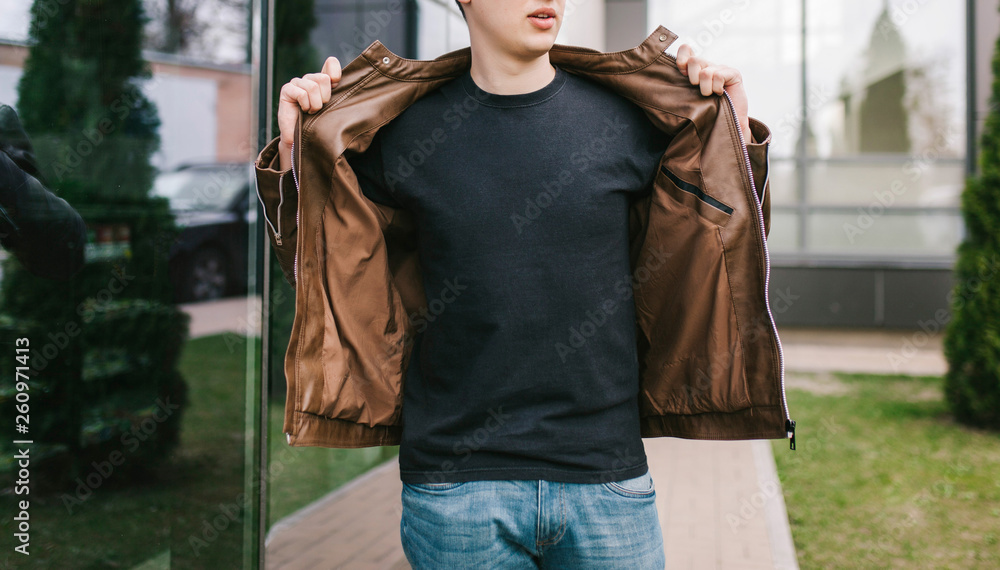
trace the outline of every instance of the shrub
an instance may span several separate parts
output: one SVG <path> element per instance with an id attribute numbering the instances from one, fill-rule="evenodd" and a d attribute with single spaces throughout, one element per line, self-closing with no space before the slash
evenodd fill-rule
<path id="1" fill-rule="evenodd" d="M 956 269 L 957 282 L 951 296 L 952 318 L 945 331 L 944 347 L 949 366 L 945 383 L 945 397 L 957 420 L 970 425 L 1000 430 L 1000 39 L 998 39 L 992 62 L 993 80 L 990 111 L 986 119 L 981 141 L 978 175 L 968 178 L 962 197 L 961 204 L 967 234 L 959 247 Z"/>

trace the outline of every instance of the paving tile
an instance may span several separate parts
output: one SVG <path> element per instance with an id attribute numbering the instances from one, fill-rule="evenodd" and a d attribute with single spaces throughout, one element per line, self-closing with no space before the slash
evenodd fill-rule
<path id="1" fill-rule="evenodd" d="M 766 501 L 758 477 L 760 453 L 771 448 L 753 448 L 753 442 L 694 441 L 672 438 L 653 438 L 643 440 L 655 486 L 668 569 L 698 569 L 753 570 L 773 567 L 768 517 L 764 514 Z M 399 541 L 400 499 L 401 485 L 396 461 L 392 460 L 276 526 L 267 544 L 268 569 L 292 570 L 300 568 L 409 569 Z"/>

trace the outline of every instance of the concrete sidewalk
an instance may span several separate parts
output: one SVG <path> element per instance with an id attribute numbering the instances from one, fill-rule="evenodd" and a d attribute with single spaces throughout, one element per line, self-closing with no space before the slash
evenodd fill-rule
<path id="1" fill-rule="evenodd" d="M 656 438 L 643 440 L 655 488 L 669 569 L 796 569 L 798 565 L 769 440 L 724 442 Z M 267 538 L 266 567 L 270 569 L 409 568 L 399 544 L 400 492 L 398 464 L 394 458 L 274 525 Z M 827 329 L 784 329 L 780 330 L 786 369 L 786 387 L 815 383 L 807 373 L 845 372 L 887 374 L 940 375 L 946 370 L 939 336 L 919 331 L 900 331 Z M 255 303 L 246 299 L 233 299 L 182 307 L 192 314 L 192 336 L 228 331 L 253 332 Z M 781 446 L 781 452 L 794 453 Z"/>

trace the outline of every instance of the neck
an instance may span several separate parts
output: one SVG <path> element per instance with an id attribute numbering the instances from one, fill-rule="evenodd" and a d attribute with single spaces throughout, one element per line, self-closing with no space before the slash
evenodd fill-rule
<path id="1" fill-rule="evenodd" d="M 528 93 L 539 90 L 549 84 L 555 78 L 555 68 L 550 64 L 548 51 L 540 56 L 525 59 L 487 49 L 477 49 L 474 43 L 471 47 L 471 75 L 477 86 L 487 92 L 500 95 L 508 95 Z"/>

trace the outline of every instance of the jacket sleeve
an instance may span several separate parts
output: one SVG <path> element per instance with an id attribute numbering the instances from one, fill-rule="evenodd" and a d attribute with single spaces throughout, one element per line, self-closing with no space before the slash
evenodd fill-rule
<path id="1" fill-rule="evenodd" d="M 279 171 L 278 142 L 280 137 L 275 137 L 261 151 L 255 162 L 256 191 L 263 207 L 267 233 L 286 281 L 295 287 L 294 261 L 296 252 L 297 228 L 298 193 L 291 168 Z"/>
<path id="2" fill-rule="evenodd" d="M 751 140 L 746 144 L 751 163 L 753 174 L 755 189 L 760 200 L 764 224 L 765 237 L 769 234 L 770 224 L 770 214 L 769 169 L 768 150 L 771 139 L 770 129 L 763 123 L 751 117 L 750 120 Z"/>
<path id="3" fill-rule="evenodd" d="M 35 161 L 33 149 L 12 108 L 3 104 L 0 108 L 0 243 L 15 255 L 27 270 L 40 277 L 63 280 L 68 279 L 83 267 L 87 233 L 85 224 L 80 214 L 63 199 L 50 192 L 45 186 Z"/>

